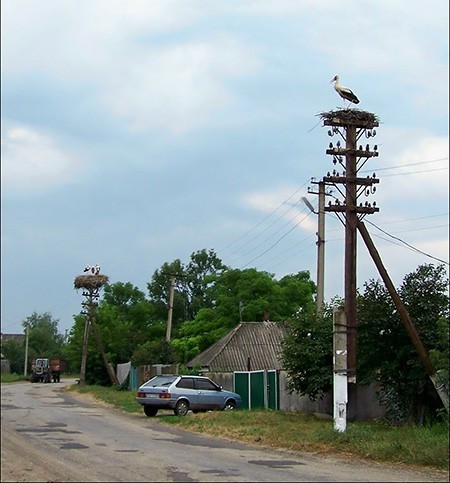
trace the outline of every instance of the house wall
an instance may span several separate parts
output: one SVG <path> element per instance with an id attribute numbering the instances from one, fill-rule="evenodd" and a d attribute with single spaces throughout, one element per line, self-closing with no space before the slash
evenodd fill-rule
<path id="1" fill-rule="evenodd" d="M 10 374 L 10 363 L 9 361 L 5 359 L 1 359 L 1 374 Z"/>
<path id="2" fill-rule="evenodd" d="M 354 420 L 365 421 L 383 417 L 385 413 L 384 409 L 378 402 L 376 396 L 376 391 L 380 388 L 377 385 L 363 386 L 351 384 L 349 387 L 349 402 L 347 410 L 347 418 L 349 421 Z M 297 394 L 289 394 L 286 388 L 287 384 L 287 373 L 284 371 L 280 371 L 280 410 L 289 411 L 296 411 L 309 414 L 318 413 L 332 417 L 333 415 L 333 392 L 331 391 L 325 394 L 322 398 L 312 402 L 307 396 L 301 396 Z M 227 390 L 234 391 L 233 382 L 233 372 L 222 373 L 216 372 L 207 372 L 203 374 Z"/>

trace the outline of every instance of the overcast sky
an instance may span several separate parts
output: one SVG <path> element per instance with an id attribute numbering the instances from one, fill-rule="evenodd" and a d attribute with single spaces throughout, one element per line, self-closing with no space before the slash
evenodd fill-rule
<path id="1" fill-rule="evenodd" d="M 178 259 L 187 264 L 193 251 L 213 249 L 228 267 L 243 269 L 253 267 L 274 274 L 277 279 L 307 269 L 316 282 L 316 244 L 317 218 L 300 199 L 304 195 L 316 206 L 318 196 L 306 194 L 312 177 L 317 181 L 335 168 L 326 152 L 330 139 L 317 114 L 346 107 L 329 82 L 335 74 L 361 99 L 357 108 L 375 114 L 381 119 L 375 138 L 367 141 L 378 146 L 380 156 L 369 160 L 360 172 L 380 178 L 375 195 L 361 201 L 375 201 L 381 211 L 364 219 L 395 286 L 421 264 L 445 262 L 448 270 L 449 183 L 448 94 L 448 2 L 441 0 L 350 1 L 284 0 L 154 0 L 150 1 L 82 0 L 2 0 L 1 5 L 1 55 L 2 59 L 1 330 L 5 333 L 23 333 L 22 322 L 33 313 L 50 312 L 59 322 L 60 333 L 70 329 L 84 299 L 72 284 L 87 264 L 99 264 L 111 282 L 130 282 L 147 294 L 146 284 L 163 263 Z M 344 229 L 335 214 L 326 215 L 325 300 L 344 293 Z M 358 288 L 371 279 L 380 278 L 360 237 L 358 241 Z"/>

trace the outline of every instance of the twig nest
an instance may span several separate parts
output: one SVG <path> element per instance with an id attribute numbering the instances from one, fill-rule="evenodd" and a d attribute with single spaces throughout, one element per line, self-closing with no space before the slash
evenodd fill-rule
<path id="1" fill-rule="evenodd" d="M 108 282 L 109 279 L 107 275 L 98 274 L 96 275 L 80 275 L 75 278 L 74 285 L 74 289 L 78 289 L 82 288 L 90 290 L 94 289 L 98 289 Z"/>
<path id="2" fill-rule="evenodd" d="M 319 113 L 318 115 L 321 119 L 330 123 L 351 124 L 369 128 L 379 125 L 379 119 L 375 114 L 357 109 L 341 109 L 333 111 Z"/>

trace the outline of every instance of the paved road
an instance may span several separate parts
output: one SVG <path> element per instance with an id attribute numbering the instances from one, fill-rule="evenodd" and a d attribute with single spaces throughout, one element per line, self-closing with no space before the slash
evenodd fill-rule
<path id="1" fill-rule="evenodd" d="M 1 385 L 2 481 L 134 481 L 183 482 L 202 481 L 239 482 L 364 481 L 448 481 L 448 476 L 436 472 L 416 471 L 354 461 L 338 460 L 315 455 L 265 449 L 191 433 L 162 425 L 157 418 L 148 419 L 141 414 L 128 415 L 99 403 L 88 397 L 63 391 L 63 386 L 74 381 L 66 380 L 59 384 L 38 384 L 24 383 Z M 186 417 L 196 417 L 191 413 Z"/>

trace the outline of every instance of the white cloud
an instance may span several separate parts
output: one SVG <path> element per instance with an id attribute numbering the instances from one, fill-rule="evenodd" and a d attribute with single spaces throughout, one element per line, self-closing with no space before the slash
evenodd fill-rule
<path id="1" fill-rule="evenodd" d="M 41 192 L 49 188 L 68 183 L 76 176 L 80 168 L 79 162 L 69 153 L 65 151 L 57 145 L 56 141 L 46 134 L 40 133 L 24 125 L 17 125 L 2 129 L 2 187 L 6 193 L 32 194 Z"/>
<path id="2" fill-rule="evenodd" d="M 417 204 L 425 203 L 432 197 L 435 203 L 439 200 L 443 202 L 449 198 L 449 186 L 448 171 L 449 141 L 448 137 L 439 137 L 416 131 L 397 129 L 383 130 L 383 141 L 387 141 L 381 147 L 379 158 L 372 162 L 371 166 L 380 179 L 380 183 L 377 189 L 377 199 L 385 205 L 390 204 L 395 200 L 398 206 L 405 202 Z M 377 166 L 398 167 L 393 169 L 377 171 Z M 385 159 L 390 152 L 388 160 Z"/>
<path id="3" fill-rule="evenodd" d="M 313 232 L 317 231 L 317 221 L 314 216 L 310 216 L 310 211 L 300 198 L 305 194 L 294 187 L 288 187 L 284 186 L 271 189 L 266 189 L 262 192 L 254 192 L 247 195 L 243 198 L 244 204 L 251 208 L 266 214 L 271 217 L 266 224 L 270 226 L 281 223 L 283 219 L 286 223 L 282 226 L 289 224 L 293 226 L 299 224 L 300 228 L 308 232 Z"/>
<path id="4" fill-rule="evenodd" d="M 205 42 L 192 42 L 139 51 L 129 54 L 118 63 L 123 67 L 106 82 L 101 98 L 105 107 L 134 130 L 165 129 L 175 132 L 182 132 L 208 122 L 214 114 L 234 102 L 232 92 L 227 86 L 227 80 L 234 79 L 248 74 L 258 68 L 258 62 L 251 51 L 231 37 L 218 36 Z"/>

